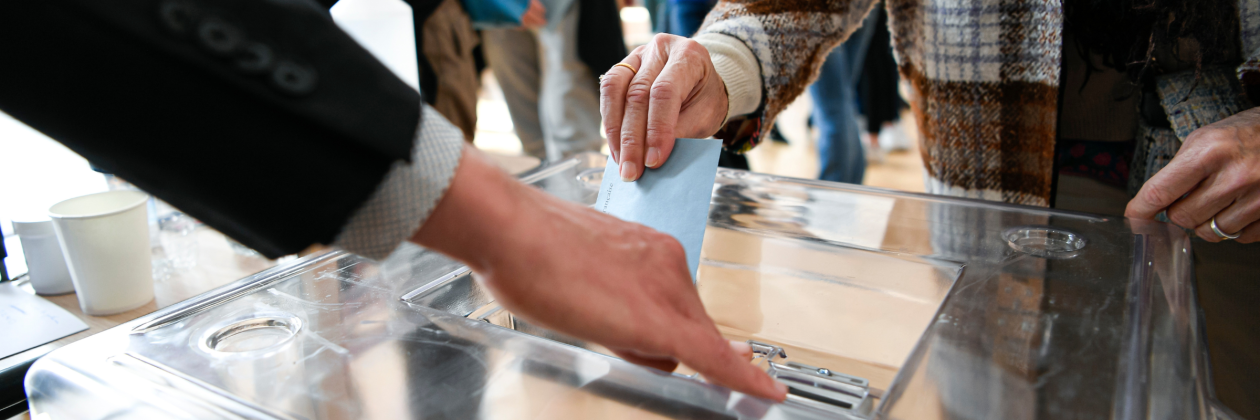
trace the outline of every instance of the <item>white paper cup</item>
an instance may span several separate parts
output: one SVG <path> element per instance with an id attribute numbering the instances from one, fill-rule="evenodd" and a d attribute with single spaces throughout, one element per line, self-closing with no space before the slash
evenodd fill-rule
<path id="1" fill-rule="evenodd" d="M 134 191 L 118 190 L 77 197 L 54 204 L 49 210 L 56 232 L 67 262 L 82 311 L 87 314 L 97 316 L 124 312 L 141 306 L 153 299 L 152 263 L 147 215 L 147 195 Z"/>
<path id="2" fill-rule="evenodd" d="M 13 220 L 14 232 L 19 236 L 28 270 L 28 275 L 32 286 L 39 295 L 55 295 L 73 292 L 74 288 L 52 221 L 47 219 L 41 220 Z"/>

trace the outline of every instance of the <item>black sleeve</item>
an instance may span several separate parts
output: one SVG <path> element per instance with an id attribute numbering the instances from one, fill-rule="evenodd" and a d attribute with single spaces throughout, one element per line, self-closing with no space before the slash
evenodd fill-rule
<path id="1" fill-rule="evenodd" d="M 592 0 L 582 1 L 579 12 L 577 35 L 577 48 L 579 57 L 593 74 L 602 74 L 612 67 L 621 62 L 629 53 L 626 48 L 621 27 L 620 14 L 616 0 Z"/>
<path id="2" fill-rule="evenodd" d="M 0 109 L 62 143 L 96 165 L 118 175 L 271 258 L 292 253 L 314 243 L 330 243 L 353 211 L 370 195 L 394 161 L 409 158 L 420 115 L 420 97 L 342 31 L 316 2 L 308 0 L 10 0 L 0 2 Z"/>

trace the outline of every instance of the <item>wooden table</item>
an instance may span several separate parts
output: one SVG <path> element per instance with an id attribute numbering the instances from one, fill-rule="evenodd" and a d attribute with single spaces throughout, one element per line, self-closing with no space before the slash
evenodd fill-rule
<path id="1" fill-rule="evenodd" d="M 154 282 L 155 299 L 138 308 L 122 313 L 105 316 L 87 316 L 81 310 L 75 293 L 43 297 L 79 317 L 89 328 L 83 331 L 5 358 L 0 360 L 0 419 L 7 419 L 26 411 L 26 400 L 22 380 L 30 366 L 41 357 L 56 349 L 129 321 L 273 266 L 278 262 L 265 259 L 258 255 L 242 255 L 234 251 L 221 233 L 207 227 L 200 227 L 190 234 L 195 236 L 197 252 L 196 265 L 189 268 L 168 270 L 168 275 L 155 277 Z M 34 294 L 33 290 L 26 281 L 0 283 L 0 287 L 13 287 Z M 161 248 L 155 248 L 153 257 L 157 260 L 165 255 Z"/>

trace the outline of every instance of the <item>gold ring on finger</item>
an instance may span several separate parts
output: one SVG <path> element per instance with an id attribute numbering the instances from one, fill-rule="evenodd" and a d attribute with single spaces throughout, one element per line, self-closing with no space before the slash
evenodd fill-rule
<path id="1" fill-rule="evenodd" d="M 619 63 L 613 66 L 616 67 L 624 67 L 631 70 L 633 74 L 637 74 L 637 69 L 634 67 L 626 63 Z"/>
<path id="2" fill-rule="evenodd" d="M 1233 240 L 1239 238 L 1241 234 L 1241 231 L 1231 235 L 1227 234 L 1220 230 L 1214 216 L 1211 220 L 1210 226 L 1213 232 L 1222 240 Z"/>

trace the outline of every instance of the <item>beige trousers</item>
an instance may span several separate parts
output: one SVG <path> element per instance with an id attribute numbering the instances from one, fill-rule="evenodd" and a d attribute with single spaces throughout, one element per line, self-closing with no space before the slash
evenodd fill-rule
<path id="1" fill-rule="evenodd" d="M 472 142 L 475 132 L 477 116 L 476 110 L 479 81 L 473 58 L 473 50 L 479 41 L 470 21 L 459 0 L 445 0 L 418 29 L 423 31 L 423 45 L 421 49 L 432 68 L 437 80 L 437 92 L 423 92 L 434 99 L 433 107 L 463 132 L 467 141 Z"/>

